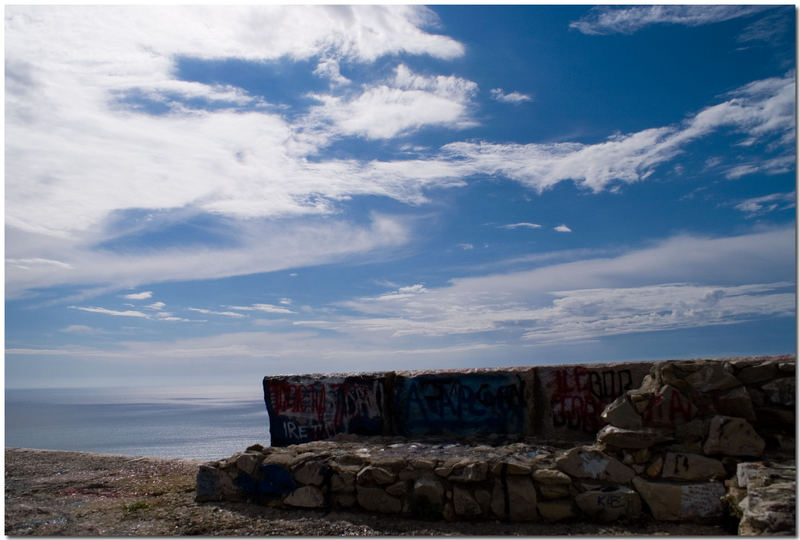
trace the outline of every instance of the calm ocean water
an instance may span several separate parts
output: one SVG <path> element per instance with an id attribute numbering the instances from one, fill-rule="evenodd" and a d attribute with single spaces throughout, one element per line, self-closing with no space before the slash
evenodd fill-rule
<path id="1" fill-rule="evenodd" d="M 134 456 L 178 457 L 211 460 L 227 457 L 255 443 L 269 445 L 268 417 L 260 389 L 209 388 L 205 389 L 67 389 L 5 390 L 5 446 L 124 454 Z"/>

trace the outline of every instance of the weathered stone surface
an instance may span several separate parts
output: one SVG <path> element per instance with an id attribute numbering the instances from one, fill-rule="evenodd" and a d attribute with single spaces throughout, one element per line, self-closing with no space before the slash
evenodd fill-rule
<path id="1" fill-rule="evenodd" d="M 488 490 L 484 489 L 476 489 L 474 492 L 474 498 L 479 504 L 483 514 L 489 516 L 491 512 L 492 494 Z"/>
<path id="2" fill-rule="evenodd" d="M 424 498 L 430 503 L 434 505 L 441 505 L 443 501 L 445 491 L 441 481 L 435 478 L 427 476 L 422 476 L 415 481 L 413 488 L 413 493 L 415 496 Z"/>
<path id="3" fill-rule="evenodd" d="M 332 467 L 334 472 L 331 478 L 331 490 L 335 492 L 352 493 L 355 489 L 355 482 L 356 476 L 360 469 L 358 466 L 340 466 L 335 463 Z"/>
<path id="4" fill-rule="evenodd" d="M 742 514 L 738 530 L 739 535 L 753 536 L 758 535 L 796 535 L 796 482 L 784 482 L 747 490 L 747 495 L 740 503 Z"/>
<path id="5" fill-rule="evenodd" d="M 661 429 L 645 428 L 634 430 L 620 428 L 615 426 L 610 425 L 605 427 L 597 434 L 597 440 L 607 445 L 619 448 L 626 448 L 637 449 L 648 448 L 656 444 L 674 439 L 667 431 Z"/>
<path id="6" fill-rule="evenodd" d="M 297 489 L 290 494 L 283 500 L 284 504 L 291 506 L 307 508 L 320 508 L 324 506 L 324 496 L 322 492 L 317 486 L 307 485 Z"/>
<path id="7" fill-rule="evenodd" d="M 196 478 L 196 492 L 195 501 L 200 502 L 217 501 L 222 500 L 221 477 L 225 473 L 219 469 L 205 465 L 200 465 Z"/>
<path id="8" fill-rule="evenodd" d="M 396 481 L 397 475 L 381 467 L 377 467 L 370 465 L 363 468 L 356 476 L 357 482 L 360 484 L 374 483 L 380 485 L 390 484 Z"/>
<path id="9" fill-rule="evenodd" d="M 448 477 L 452 472 L 455 466 L 460 463 L 461 459 L 457 458 L 451 458 L 444 461 L 434 468 L 434 472 L 438 475 L 444 477 Z"/>
<path id="10" fill-rule="evenodd" d="M 411 468 L 421 470 L 432 470 L 436 467 L 437 461 L 434 459 L 424 458 L 420 458 L 412 458 L 408 460 L 408 464 Z"/>
<path id="11" fill-rule="evenodd" d="M 722 454 L 732 456 L 744 456 L 759 457 L 763 452 L 766 443 L 755 431 L 751 425 L 744 419 L 717 415 L 712 418 L 709 429 L 709 434 L 703 448 L 704 453 L 708 455 Z"/>
<path id="12" fill-rule="evenodd" d="M 607 455 L 594 448 L 585 446 L 571 449 L 556 460 L 556 466 L 563 472 L 575 478 L 589 478 L 621 484 L 629 482 L 634 475 L 634 471 L 615 458 Z"/>
<path id="13" fill-rule="evenodd" d="M 507 477 L 507 483 L 509 514 L 509 519 L 513 521 L 534 521 L 537 519 L 536 508 L 537 501 L 536 492 L 532 480 L 526 477 L 517 476 Z"/>
<path id="14" fill-rule="evenodd" d="M 572 483 L 570 476 L 556 469 L 540 469 L 533 472 L 533 477 L 536 482 L 543 485 L 568 485 Z"/>
<path id="15" fill-rule="evenodd" d="M 716 398 L 714 403 L 717 411 L 720 415 L 739 417 L 744 418 L 751 422 L 756 419 L 756 415 L 749 392 L 744 386 L 740 386 L 731 390 Z"/>
<path id="16" fill-rule="evenodd" d="M 642 418 L 633 405 L 627 395 L 622 395 L 607 406 L 601 414 L 602 419 L 612 425 L 620 428 L 629 429 L 638 429 L 642 427 Z"/>
<path id="17" fill-rule="evenodd" d="M 482 510 L 480 505 L 473 496 L 469 489 L 457 485 L 453 487 L 453 505 L 456 515 L 470 518 L 481 515 Z"/>
<path id="18" fill-rule="evenodd" d="M 641 501 L 639 495 L 632 489 L 622 486 L 611 486 L 596 490 L 592 490 L 579 494 L 575 498 L 575 502 L 582 512 L 594 519 L 608 522 L 623 518 L 635 518 L 641 513 Z"/>
<path id="19" fill-rule="evenodd" d="M 532 465 L 517 458 L 512 457 L 505 461 L 506 467 L 506 474 L 513 475 L 526 475 L 531 474 L 532 470 Z"/>
<path id="20" fill-rule="evenodd" d="M 486 462 L 469 462 L 467 463 L 462 463 L 454 467 L 448 479 L 453 482 L 477 482 L 482 481 L 487 478 L 488 466 Z"/>
<path id="21" fill-rule="evenodd" d="M 402 506 L 402 501 L 388 494 L 382 488 L 367 487 L 359 485 L 357 488 L 357 500 L 360 506 L 367 511 L 383 513 L 400 513 Z"/>
<path id="22" fill-rule="evenodd" d="M 545 521 L 554 522 L 575 517 L 576 515 L 572 500 L 566 499 L 564 500 L 543 501 L 537 502 L 537 508 L 541 516 Z"/>
<path id="23" fill-rule="evenodd" d="M 722 463 L 718 460 L 695 454 L 669 452 L 665 455 L 662 473 L 662 477 L 666 479 L 670 479 L 690 481 L 697 480 L 722 479 L 726 476 L 726 471 Z"/>
<path id="24" fill-rule="evenodd" d="M 706 418 L 697 418 L 692 421 L 680 424 L 675 427 L 675 438 L 686 443 L 700 443 L 701 448 L 708 435 L 708 430 L 710 423 L 710 419 Z"/>
<path id="25" fill-rule="evenodd" d="M 723 363 L 713 361 L 704 363 L 698 370 L 684 379 L 697 391 L 703 393 L 730 389 L 741 385 L 742 383 L 731 373 L 726 369 Z"/>
<path id="26" fill-rule="evenodd" d="M 505 517 L 506 510 L 505 509 L 506 499 L 505 490 L 500 480 L 495 480 L 492 491 L 491 510 L 495 516 L 500 518 Z"/>
<path id="27" fill-rule="evenodd" d="M 399 481 L 387 487 L 386 488 L 386 492 L 393 496 L 400 497 L 406 494 L 407 490 L 407 485 L 405 481 Z"/>
<path id="28" fill-rule="evenodd" d="M 774 404 L 789 407 L 793 407 L 795 403 L 796 382 L 794 377 L 784 377 L 772 381 L 761 386 L 768 401 Z"/>
<path id="29" fill-rule="evenodd" d="M 777 363 L 767 361 L 759 364 L 746 366 L 740 369 L 736 374 L 737 379 L 744 384 L 748 385 L 760 383 L 770 380 L 776 377 L 778 370 Z"/>
<path id="30" fill-rule="evenodd" d="M 663 456 L 657 456 L 653 461 L 646 469 L 646 473 L 649 477 L 653 478 L 658 477 L 661 473 L 663 469 L 664 460 Z"/>
<path id="31" fill-rule="evenodd" d="M 321 486 L 324 480 L 324 474 L 327 468 L 326 464 L 324 462 L 316 461 L 309 461 L 300 466 L 294 473 L 295 480 L 303 484 Z"/>
<path id="32" fill-rule="evenodd" d="M 539 485 L 539 492 L 543 498 L 548 499 L 558 499 L 569 496 L 570 492 L 569 485 Z"/>
<path id="33" fill-rule="evenodd" d="M 662 482 L 650 482 L 636 476 L 633 480 L 633 485 L 647 505 L 655 519 L 666 521 L 689 520 L 700 520 L 720 517 L 724 513 L 721 499 L 725 494 L 725 488 L 721 482 L 711 482 L 691 484 L 678 484 Z"/>
<path id="34" fill-rule="evenodd" d="M 253 475 L 263 459 L 263 456 L 259 453 L 245 453 L 240 455 L 236 461 L 236 467 L 240 470 L 252 476 Z"/>

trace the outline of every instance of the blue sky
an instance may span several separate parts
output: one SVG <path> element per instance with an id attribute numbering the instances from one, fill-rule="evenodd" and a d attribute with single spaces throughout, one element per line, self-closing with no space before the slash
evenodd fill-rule
<path id="1" fill-rule="evenodd" d="M 101 7 L 6 6 L 5 197 L 6 387 L 256 384 L 267 374 L 498 366 L 784 353 L 796 350 L 795 181 L 795 11 L 793 6 L 412 6 Z"/>

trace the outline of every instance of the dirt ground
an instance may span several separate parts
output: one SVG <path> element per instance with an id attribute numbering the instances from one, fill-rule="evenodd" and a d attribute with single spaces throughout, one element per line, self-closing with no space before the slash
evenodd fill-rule
<path id="1" fill-rule="evenodd" d="M 615 524 L 569 523 L 505 523 L 497 521 L 469 522 L 431 522 L 361 513 L 277 509 L 240 503 L 198 503 L 194 501 L 195 477 L 199 461 L 151 458 L 134 458 L 127 456 L 41 450 L 5 448 L 5 535 L 10 536 L 36 535 L 49 536 L 127 536 L 134 535 L 177 536 L 181 535 L 224 536 L 274 535 L 325 536 L 475 535 L 482 536 L 517 535 L 527 536 L 666 535 L 692 536 L 705 535 L 722 536 L 732 534 L 719 526 L 657 522 L 649 520 Z"/>

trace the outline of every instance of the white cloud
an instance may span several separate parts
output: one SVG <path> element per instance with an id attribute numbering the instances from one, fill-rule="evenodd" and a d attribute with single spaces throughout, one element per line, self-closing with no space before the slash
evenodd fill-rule
<path id="1" fill-rule="evenodd" d="M 157 310 L 161 310 L 165 307 L 165 303 L 158 301 L 160 302 L 155 302 L 146 306 L 148 309 Z"/>
<path id="2" fill-rule="evenodd" d="M 294 312 L 287 308 L 283 307 L 276 306 L 269 304 L 258 303 L 247 306 L 229 306 L 229 309 L 240 311 L 258 311 L 267 313 L 282 314 L 290 314 Z"/>
<path id="3" fill-rule="evenodd" d="M 131 300 L 143 300 L 148 299 L 152 297 L 152 291 L 143 291 L 143 292 L 124 295 L 124 298 Z"/>
<path id="4" fill-rule="evenodd" d="M 26 270 L 30 270 L 32 266 L 40 265 L 53 266 L 63 269 L 72 269 L 73 265 L 63 262 L 54 260 L 34 257 L 34 258 L 15 259 L 11 258 L 6 259 L 6 263 L 14 266 L 20 269 Z"/>
<path id="5" fill-rule="evenodd" d="M 774 211 L 779 209 L 783 210 L 795 207 L 795 200 L 796 196 L 794 191 L 786 193 L 775 193 L 759 197 L 746 199 L 733 207 L 745 213 L 750 217 Z"/>
<path id="6" fill-rule="evenodd" d="M 493 99 L 501 102 L 515 104 L 519 104 L 525 102 L 532 101 L 532 97 L 527 94 L 523 94 L 517 91 L 513 91 L 509 93 L 505 93 L 502 88 L 496 88 L 490 90 Z"/>
<path id="7" fill-rule="evenodd" d="M 470 243 L 459 243 L 458 246 L 460 248 L 463 250 L 472 250 L 474 249 L 474 245 Z"/>
<path id="8" fill-rule="evenodd" d="M 559 232 L 563 232 L 568 233 L 573 231 L 567 226 L 568 225 L 562 224 L 555 227 L 554 228 L 555 231 Z"/>
<path id="9" fill-rule="evenodd" d="M 188 307 L 187 310 L 200 313 L 207 314 L 219 315 L 224 316 L 235 318 L 243 318 L 246 316 L 244 314 L 228 311 L 214 311 L 202 308 L 198 308 Z"/>
<path id="10" fill-rule="evenodd" d="M 371 139 L 383 139 L 395 137 L 428 126 L 444 126 L 457 129 L 474 126 L 476 122 L 469 117 L 469 103 L 478 86 L 473 82 L 453 76 L 425 76 L 414 73 L 403 64 L 397 67 L 393 78 L 385 83 L 373 86 L 367 86 L 364 92 L 350 99 L 329 95 L 314 95 L 323 104 L 313 108 L 309 115 L 307 129 L 346 135 L 359 135 Z"/>
<path id="11" fill-rule="evenodd" d="M 61 329 L 61 332 L 70 333 L 74 333 L 91 335 L 105 333 L 105 332 L 99 329 L 95 328 L 85 325 L 70 325 Z"/>
<path id="12" fill-rule="evenodd" d="M 425 294 L 389 294 L 343 302 L 341 306 L 358 314 L 295 323 L 304 327 L 317 327 L 352 335 L 363 332 L 384 338 L 408 336 L 444 337 L 492 332 L 507 339 L 535 339 L 545 342 L 582 339 L 600 336 L 736 323 L 766 316 L 780 317 L 794 314 L 794 228 L 785 228 L 767 232 L 724 238 L 675 237 L 654 246 L 611 257 L 597 257 L 541 267 L 532 270 L 452 280 L 448 286 L 425 290 Z"/>
<path id="13" fill-rule="evenodd" d="M 713 5 L 704 6 L 696 5 L 657 5 L 655 6 L 639 6 L 620 8 L 604 6 L 592 8 L 584 17 L 577 21 L 570 23 L 570 28 L 574 28 L 585 34 L 596 35 L 605 35 L 617 33 L 632 34 L 644 27 L 654 24 L 677 24 L 687 26 L 697 26 L 716 23 L 753 14 L 767 8 L 760 6 Z"/>
<path id="14" fill-rule="evenodd" d="M 511 230 L 521 228 L 538 229 L 543 227 L 539 224 L 532 223 L 526 222 L 520 222 L 520 223 L 501 225 L 499 228 Z"/>
<path id="15" fill-rule="evenodd" d="M 741 143 L 748 146 L 763 141 L 771 144 L 782 154 L 776 157 L 765 157 L 759 166 L 762 172 L 772 174 L 786 171 L 791 162 L 790 155 L 794 148 L 794 74 L 784 77 L 755 81 L 730 93 L 726 101 L 703 109 L 679 125 L 647 129 L 634 133 L 610 137 L 607 141 L 589 145 L 573 142 L 542 144 L 498 144 L 483 142 L 457 142 L 443 146 L 444 154 L 458 161 L 462 173 L 503 175 L 540 192 L 562 181 L 570 180 L 595 192 L 616 188 L 615 183 L 634 183 L 648 178 L 657 167 L 683 152 L 685 145 L 723 129 L 731 129 L 745 136 Z"/>
<path id="16" fill-rule="evenodd" d="M 88 312 L 108 315 L 112 316 L 116 316 L 140 318 L 149 318 L 149 316 L 142 312 L 134 310 L 117 311 L 99 307 L 88 307 L 70 306 L 70 308 Z"/>

